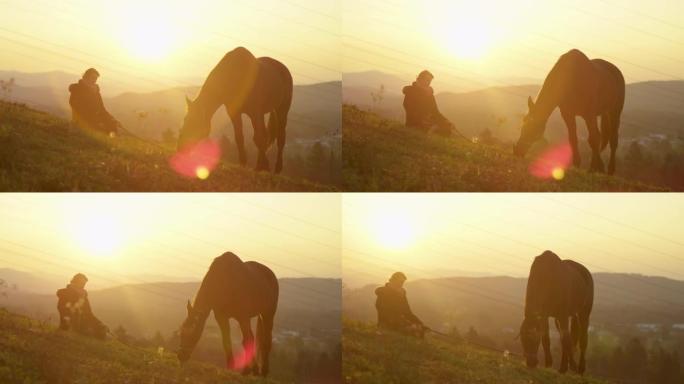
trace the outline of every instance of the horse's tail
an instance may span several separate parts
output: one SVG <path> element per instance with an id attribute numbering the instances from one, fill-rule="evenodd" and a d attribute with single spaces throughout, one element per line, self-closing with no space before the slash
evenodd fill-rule
<path id="1" fill-rule="evenodd" d="M 284 96 L 280 104 L 272 111 L 268 121 L 268 129 L 269 135 L 268 148 L 279 138 L 284 141 L 286 127 L 289 110 L 292 102 L 293 92 L 293 79 L 288 69 L 283 64 L 277 63 L 280 65 L 277 66 L 284 84 Z"/>

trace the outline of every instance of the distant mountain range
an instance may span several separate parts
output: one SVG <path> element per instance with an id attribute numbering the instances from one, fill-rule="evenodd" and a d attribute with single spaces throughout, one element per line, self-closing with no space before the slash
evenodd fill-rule
<path id="1" fill-rule="evenodd" d="M 200 88 L 200 84 L 190 87 L 178 87 L 149 92 L 128 92 L 104 81 L 100 86 L 106 108 L 130 131 L 150 139 L 160 140 L 162 133 L 169 128 L 178 133 L 186 112 L 185 96 L 194 99 Z M 340 134 L 341 81 L 307 85 L 295 85 L 292 106 L 289 117 L 288 136 L 290 140 L 302 139 L 307 140 L 324 138 Z M 70 116 L 68 85 L 78 81 L 80 75 L 62 72 L 28 73 L 13 71 L 0 71 L 0 79 L 15 78 L 15 85 L 9 99 L 25 103 L 30 106 L 63 117 Z M 233 135 L 229 120 L 223 108 L 219 108 L 212 121 L 213 135 L 226 134 L 232 140 Z M 248 118 L 243 118 L 248 130 L 251 125 Z M 247 138 L 252 134 L 247 132 Z"/>
<path id="2" fill-rule="evenodd" d="M 129 284 L 102 289 L 89 289 L 89 298 L 95 314 L 111 328 L 121 325 L 131 334 L 150 337 L 158 330 L 167 335 L 178 329 L 186 314 L 185 302 L 193 299 L 200 285 L 198 281 L 190 282 L 152 282 L 140 284 Z M 328 278 L 280 278 L 280 294 L 276 324 L 278 330 L 294 330 L 300 332 L 308 332 L 312 329 L 320 330 L 339 331 L 340 327 L 341 289 L 341 280 Z M 5 268 L 0 271 L 0 278 L 4 279 L 25 288 L 7 290 L 7 298 L 0 297 L 0 306 L 41 319 L 49 318 L 54 322 L 57 318 L 55 289 L 66 286 L 67 281 L 59 280 L 53 276 L 45 277 Z M 41 290 L 46 293 L 33 293 Z"/>
<path id="3" fill-rule="evenodd" d="M 437 82 L 433 85 L 438 105 L 442 113 L 453 122 L 460 131 L 468 136 L 477 136 L 485 129 L 489 129 L 495 137 L 504 140 L 517 140 L 522 117 L 527 111 L 527 96 L 535 98 L 543 81 L 519 82 L 533 79 L 510 79 L 499 83 L 522 85 L 492 86 L 477 90 L 458 92 L 443 88 Z M 625 105 L 622 117 L 621 136 L 634 138 L 655 134 L 684 138 L 684 81 L 650 81 L 627 84 Z M 343 74 L 343 102 L 355 105 L 363 109 L 370 109 L 385 117 L 403 121 L 404 117 L 402 88 L 414 81 L 377 71 Z M 557 109 L 550 119 L 546 133 L 547 140 L 556 141 L 567 137 L 567 131 Z M 373 103 L 371 92 L 378 92 L 381 84 L 385 86 L 384 97 L 380 102 Z M 578 118 L 579 134 L 581 138 L 587 136 L 583 121 Z"/>
<path id="4" fill-rule="evenodd" d="M 524 296 L 527 279 L 501 276 L 488 277 L 457 277 L 415 280 L 407 282 L 405 286 L 412 309 L 428 325 L 445 329 L 455 326 L 462 331 L 473 325 L 479 330 L 494 332 L 517 330 L 523 315 Z M 616 273 L 594 273 L 595 289 L 595 300 L 591 320 L 594 325 L 602 324 L 623 325 L 641 323 L 652 323 L 663 324 L 684 323 L 684 282 L 661 277 Z M 374 291 L 379 284 L 355 289 L 345 289 L 343 296 L 343 313 L 346 318 L 374 322 L 376 318 Z"/>

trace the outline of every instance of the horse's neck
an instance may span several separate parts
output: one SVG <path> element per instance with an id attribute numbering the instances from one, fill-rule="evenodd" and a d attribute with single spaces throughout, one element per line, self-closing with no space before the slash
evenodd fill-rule
<path id="1" fill-rule="evenodd" d="M 535 114 L 540 118 L 546 121 L 549 117 L 555 108 L 559 106 L 564 88 L 563 80 L 562 65 L 557 64 L 547 76 L 535 102 Z"/>
<path id="2" fill-rule="evenodd" d="M 211 281 L 206 275 L 202 282 L 195 298 L 193 306 L 194 310 L 198 311 L 203 317 L 207 317 L 213 308 L 213 303 L 211 299 L 212 294 L 211 289 Z"/>
<path id="3" fill-rule="evenodd" d="M 201 90 L 195 102 L 199 106 L 204 110 L 204 114 L 210 119 L 216 111 L 223 103 L 223 99 L 218 95 L 214 94 L 214 92 L 209 91 L 205 84 Z"/>

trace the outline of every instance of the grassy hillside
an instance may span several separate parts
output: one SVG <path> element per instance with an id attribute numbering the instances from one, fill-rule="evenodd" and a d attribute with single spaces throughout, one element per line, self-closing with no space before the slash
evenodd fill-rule
<path id="1" fill-rule="evenodd" d="M 324 191 L 333 188 L 309 182 L 263 172 L 257 173 L 251 167 L 244 168 L 222 162 L 206 180 L 190 179 L 178 175 L 168 166 L 168 160 L 173 153 L 172 147 L 161 147 L 130 137 L 111 138 L 87 133 L 71 127 L 68 121 L 19 105 L 0 102 L 0 191 Z"/>
<path id="2" fill-rule="evenodd" d="M 476 144 L 457 138 L 445 138 L 434 135 L 427 135 L 405 127 L 398 122 L 384 119 L 372 113 L 361 110 L 353 106 L 344 105 L 343 110 L 343 167 L 344 189 L 348 191 L 652 191 L 658 188 L 616 177 L 589 173 L 584 169 L 568 169 L 563 180 L 539 180 L 528 173 L 528 160 L 518 159 L 503 147 Z"/>
<path id="3" fill-rule="evenodd" d="M 598 384 L 607 382 L 589 377 L 581 377 L 573 374 L 561 375 L 554 370 L 544 369 L 528 370 L 517 357 L 481 349 L 463 342 L 455 342 L 428 335 L 422 340 L 387 332 L 377 333 L 375 327 L 356 322 L 344 321 L 343 346 L 344 351 L 343 372 L 346 382 L 350 384 L 383 383 L 512 383 L 528 384 L 547 383 L 573 383 Z"/>
<path id="4" fill-rule="evenodd" d="M 13 314 L 0 309 L 0 382 L 9 384 L 18 383 L 28 384 L 35 383 L 216 383 L 274 383 L 274 381 L 251 377 L 246 377 L 214 366 L 192 362 L 180 367 L 174 354 L 167 351 L 162 352 L 130 347 L 114 340 L 104 342 L 82 337 L 72 333 L 59 331 L 29 318 Z"/>

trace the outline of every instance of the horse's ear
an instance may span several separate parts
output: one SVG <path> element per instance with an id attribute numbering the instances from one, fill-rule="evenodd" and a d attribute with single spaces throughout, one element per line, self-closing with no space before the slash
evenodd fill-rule
<path id="1" fill-rule="evenodd" d="M 191 108 L 190 107 L 192 103 L 192 102 L 187 96 L 187 94 L 185 98 L 185 99 L 187 107 L 187 108 Z"/>
<path id="2" fill-rule="evenodd" d="M 528 106 L 529 111 L 530 109 L 531 111 L 534 106 L 534 103 L 531 97 L 532 96 L 528 96 L 528 102 L 527 100 Z"/>
<path id="3" fill-rule="evenodd" d="M 188 300 L 187 305 L 187 309 L 189 315 L 192 311 L 192 306 L 190 300 Z"/>

